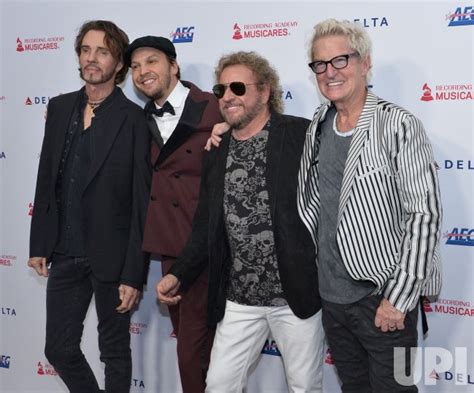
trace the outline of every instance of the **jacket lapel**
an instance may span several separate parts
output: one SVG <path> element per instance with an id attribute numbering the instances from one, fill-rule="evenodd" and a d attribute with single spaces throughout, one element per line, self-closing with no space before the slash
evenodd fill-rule
<path id="1" fill-rule="evenodd" d="M 53 184 L 55 184 L 59 168 L 60 161 L 63 153 L 65 138 L 70 126 L 71 119 L 75 111 L 79 104 L 83 89 L 81 89 L 72 96 L 69 102 L 66 103 L 59 108 L 56 109 L 56 113 L 59 109 L 59 113 L 55 114 L 55 123 L 51 127 L 52 129 L 59 130 L 57 140 L 55 143 L 59 148 L 54 149 L 55 153 L 54 160 L 51 167 L 54 181 Z"/>
<path id="2" fill-rule="evenodd" d="M 92 160 L 84 189 L 85 190 L 99 170 L 108 155 L 114 141 L 121 130 L 122 126 L 126 119 L 126 111 L 122 109 L 125 97 L 120 89 L 112 99 L 108 102 L 103 103 L 106 105 L 93 119 L 93 129 L 91 129 L 91 156 Z"/>
<path id="3" fill-rule="evenodd" d="M 207 101 L 197 102 L 193 101 L 189 94 L 185 103 L 183 112 L 176 128 L 171 135 L 168 141 L 164 144 L 154 165 L 156 168 L 160 165 L 177 149 L 195 132 L 199 125 L 207 103 Z"/>
<path id="4" fill-rule="evenodd" d="M 219 223 L 223 223 L 223 210 L 224 188 L 225 176 L 227 164 L 227 159 L 229 148 L 231 134 L 231 130 L 223 135 L 222 140 L 218 148 L 217 148 L 215 161 L 209 169 L 211 171 L 216 171 L 210 188 L 211 195 L 209 199 L 212 201 L 211 206 L 209 206 L 209 211 L 213 213 L 210 216 L 210 228 L 220 228 Z"/>
<path id="5" fill-rule="evenodd" d="M 360 161 L 360 157 L 366 142 L 369 136 L 369 127 L 377 102 L 377 97 L 369 91 L 366 100 L 365 104 L 358 121 L 356 127 L 350 146 L 345 166 L 339 203 L 338 218 L 338 224 L 339 224 L 348 201 L 350 193 L 357 171 Z"/>
<path id="6" fill-rule="evenodd" d="M 269 197 L 270 208 L 272 217 L 275 217 L 275 213 L 276 199 L 278 194 L 277 190 L 280 166 L 280 162 L 282 155 L 286 130 L 287 129 L 281 128 L 281 117 L 276 113 L 272 113 L 270 121 L 270 125 L 268 128 L 269 133 L 266 150 L 267 157 L 266 170 L 266 180 Z"/>

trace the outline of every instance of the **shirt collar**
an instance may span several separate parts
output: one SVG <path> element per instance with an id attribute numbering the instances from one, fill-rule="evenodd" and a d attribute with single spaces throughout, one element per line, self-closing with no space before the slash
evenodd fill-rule
<path id="1" fill-rule="evenodd" d="M 187 88 L 178 80 L 177 84 L 176 85 L 168 97 L 167 100 L 173 107 L 175 109 L 179 108 L 183 106 L 189 89 Z M 161 108 L 162 107 L 158 106 L 155 102 L 155 104 L 157 108 Z"/>

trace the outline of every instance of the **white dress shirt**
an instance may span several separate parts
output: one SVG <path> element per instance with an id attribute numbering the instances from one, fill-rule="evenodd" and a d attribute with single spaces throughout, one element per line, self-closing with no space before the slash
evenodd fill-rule
<path id="1" fill-rule="evenodd" d="M 178 81 L 175 87 L 172 91 L 166 100 L 173 106 L 175 113 L 173 116 L 170 112 L 165 112 L 162 117 L 154 116 L 154 118 L 160 131 L 164 143 L 166 143 L 175 129 L 179 121 L 184 109 L 185 101 L 189 93 L 190 89 L 186 87 L 179 81 Z M 155 103 L 156 108 L 159 109 L 162 108 Z"/>

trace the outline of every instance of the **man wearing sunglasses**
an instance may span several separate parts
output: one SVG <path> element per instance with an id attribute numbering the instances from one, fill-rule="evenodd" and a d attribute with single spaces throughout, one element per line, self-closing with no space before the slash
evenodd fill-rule
<path id="1" fill-rule="evenodd" d="M 206 393 L 241 393 L 246 385 L 248 371 L 257 362 L 266 338 L 271 333 L 282 355 L 289 391 L 294 392 L 322 392 L 323 335 L 314 244 L 309 233 L 298 215 L 296 201 L 297 181 L 300 158 L 309 121 L 305 119 L 281 114 L 283 108 L 282 93 L 277 73 L 266 60 L 254 52 L 237 52 L 221 58 L 216 68 L 217 83 L 213 88 L 224 120 L 232 128 L 223 137 L 219 148 L 209 151 L 204 159 L 199 203 L 194 220 L 192 234 L 182 254 L 170 271 L 157 285 L 158 299 L 165 304 L 176 304 L 181 298 L 176 291 L 189 287 L 209 264 L 209 284 L 208 323 L 217 326 L 206 383 Z"/>
<path id="2" fill-rule="evenodd" d="M 316 25 L 311 47 L 312 62 L 308 65 L 314 73 L 321 93 L 329 101 L 317 109 L 307 135 L 299 174 L 298 209 L 317 246 L 320 294 L 323 300 L 323 324 L 344 392 L 416 392 L 418 388 L 405 376 L 413 376 L 412 359 L 405 361 L 405 350 L 417 346 L 417 306 L 421 295 L 436 295 L 440 289 L 439 241 L 442 215 L 436 167 L 431 147 L 421 122 L 407 111 L 374 95 L 367 87 L 371 62 L 371 42 L 366 30 L 356 23 L 331 19 Z M 402 355 L 397 357 L 394 353 L 395 347 L 402 347 Z"/>
<path id="3" fill-rule="evenodd" d="M 151 158 L 154 169 L 143 243 L 144 250 L 152 253 L 152 259 L 161 259 L 163 274 L 166 274 L 182 251 L 191 231 L 191 225 L 198 199 L 203 147 L 214 124 L 222 121 L 216 99 L 213 95 L 202 91 L 192 83 L 180 80 L 180 72 L 173 43 L 165 37 L 146 36 L 136 39 L 128 48 L 125 55 L 125 62 L 131 67 L 133 81 L 136 88 L 150 99 L 145 108 L 149 129 L 152 136 Z M 177 338 L 177 351 L 181 383 L 184 393 L 204 393 L 206 374 L 214 332 L 206 323 L 208 274 L 204 270 L 191 287 L 179 306 L 170 306 L 169 310 L 174 332 Z"/>

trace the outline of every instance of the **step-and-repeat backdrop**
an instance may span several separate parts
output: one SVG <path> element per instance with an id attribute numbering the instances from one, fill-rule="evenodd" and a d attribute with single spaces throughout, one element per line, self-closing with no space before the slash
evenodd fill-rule
<path id="1" fill-rule="evenodd" d="M 111 19 L 127 32 L 131 40 L 144 35 L 163 35 L 175 43 L 183 79 L 193 81 L 205 90 L 211 90 L 215 63 L 222 54 L 238 50 L 255 50 L 268 58 L 280 73 L 286 113 L 310 118 L 321 100 L 313 75 L 308 67 L 308 45 L 314 24 L 329 17 L 358 21 L 374 40 L 372 90 L 381 97 L 404 106 L 422 119 L 433 145 L 439 169 L 444 209 L 442 245 L 444 284 L 440 298 L 436 302 L 425 304 L 430 330 L 426 339 L 420 341 L 418 368 L 420 392 L 474 392 L 473 342 L 474 300 L 473 282 L 474 248 L 473 180 L 474 168 L 473 120 L 474 112 L 473 65 L 474 3 L 466 1 L 368 1 L 305 1 L 220 2 L 214 1 L 109 1 L 1 0 L 0 5 L 1 24 L 0 47 L 1 54 L 0 109 L 1 233 L 0 256 L 0 391 L 9 393 L 66 392 L 65 388 L 44 355 L 45 297 L 46 281 L 27 268 L 29 230 L 38 160 L 43 135 L 45 111 L 50 97 L 78 89 L 81 85 L 73 43 L 79 27 L 87 19 Z M 160 261 L 151 264 L 148 290 L 132 318 L 133 372 L 131 392 L 180 392 L 175 352 L 176 344 L 166 310 L 155 302 L 154 285 L 160 276 Z M 274 393 L 287 391 L 281 359 L 271 336 L 264 347 L 261 360 L 249 379 L 248 393 Z M 98 359 L 95 310 L 92 305 L 86 320 L 83 348 L 99 379 L 103 379 L 103 366 Z M 325 392 L 340 392 L 329 348 L 325 354 Z M 129 97 L 141 105 L 145 102 L 136 94 L 129 76 L 123 87 Z"/>

